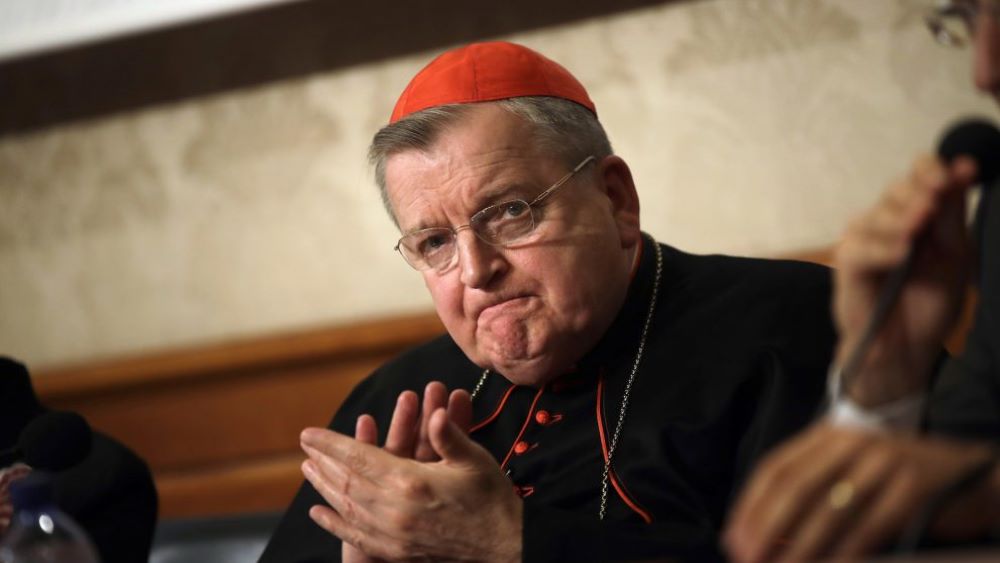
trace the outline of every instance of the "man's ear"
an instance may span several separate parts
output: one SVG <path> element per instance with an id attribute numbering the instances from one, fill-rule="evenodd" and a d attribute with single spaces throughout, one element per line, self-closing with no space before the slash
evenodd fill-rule
<path id="1" fill-rule="evenodd" d="M 638 244 L 641 236 L 640 227 L 640 209 L 639 200 L 630 169 L 625 161 L 618 156 L 612 155 L 605 158 L 599 162 L 599 171 L 605 193 L 609 200 L 612 213 L 617 224 L 621 242 L 623 248 L 631 248 Z"/>

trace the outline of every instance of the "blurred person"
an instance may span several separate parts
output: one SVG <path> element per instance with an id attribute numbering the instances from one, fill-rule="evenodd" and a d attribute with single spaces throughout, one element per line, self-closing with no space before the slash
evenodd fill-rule
<path id="1" fill-rule="evenodd" d="M 91 432 L 82 422 L 84 432 L 67 432 L 50 424 L 47 432 L 32 434 L 34 440 L 60 443 L 35 443 L 33 449 L 40 450 L 61 467 L 41 467 L 53 475 L 53 501 L 81 525 L 93 541 L 103 563 L 134 563 L 148 560 L 157 516 L 158 498 L 151 474 L 145 462 L 122 444 L 98 432 Z M 20 362 L 0 356 L 0 453 L 12 453 L 24 443 L 25 429 L 50 412 L 37 398 L 32 387 L 28 370 Z M 21 459 L 8 465 L 0 464 L 0 540 L 7 530 L 13 513 L 9 491 L 10 483 L 36 470 Z M 60 449 L 74 450 L 64 456 L 60 456 Z M 78 443 L 64 443 L 67 439 Z"/>
<path id="2" fill-rule="evenodd" d="M 387 126 L 376 134 L 370 152 L 386 208 L 402 234 L 396 249 L 422 276 L 448 333 L 384 365 L 355 389 L 326 429 L 306 429 L 301 435 L 306 479 L 263 554 L 262 562 L 391 560 L 572 561 L 673 557 L 705 559 L 718 555 L 718 532 L 734 491 L 760 454 L 810 421 L 824 390 L 822 374 L 832 355 L 833 329 L 829 314 L 830 272 L 807 263 L 686 254 L 640 231 L 638 195 L 627 163 L 613 152 L 586 90 L 566 69 L 532 50 L 507 42 L 476 43 L 444 53 L 418 73 L 402 93 Z"/>
<path id="3" fill-rule="evenodd" d="M 976 234 L 971 241 L 966 228 L 966 191 L 976 183 L 977 164 L 967 157 L 945 162 L 934 156 L 920 156 L 906 176 L 887 188 L 878 202 L 847 229 L 836 251 L 834 314 L 840 337 L 834 365 L 843 366 L 862 338 L 868 318 L 890 274 L 915 247 L 913 266 L 897 302 L 848 383 L 837 380 L 838 367 L 831 370 L 832 416 L 767 457 L 746 488 L 730 518 L 725 538 L 734 561 L 800 561 L 823 557 L 852 558 L 889 546 L 941 501 L 930 522 L 929 537 L 942 542 L 984 539 L 1000 530 L 1000 327 L 1000 198 L 985 186 L 979 205 Z M 939 2 L 926 18 L 932 32 L 943 44 L 970 46 L 975 87 L 1000 101 L 1000 3 L 990 0 Z M 958 318 L 970 276 L 980 288 L 974 323 L 962 354 L 942 363 L 939 351 Z"/>

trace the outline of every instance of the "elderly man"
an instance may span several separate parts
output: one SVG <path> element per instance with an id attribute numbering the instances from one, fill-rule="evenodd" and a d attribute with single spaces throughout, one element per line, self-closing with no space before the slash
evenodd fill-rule
<path id="1" fill-rule="evenodd" d="M 562 66 L 520 45 L 498 42 L 471 45 L 442 54 L 414 77 L 397 102 L 389 124 L 376 135 L 370 152 L 386 207 L 402 234 L 396 249 L 421 273 L 448 334 L 405 354 L 376 371 L 351 394 L 327 430 L 307 429 L 302 435 L 305 482 L 271 541 L 261 561 L 408 559 L 500 561 L 595 560 L 710 556 L 733 491 L 760 454 L 809 420 L 823 391 L 820 377 L 832 351 L 828 271 L 805 263 L 688 255 L 640 232 L 639 202 L 628 165 L 612 151 L 587 91 Z"/>
<path id="2" fill-rule="evenodd" d="M 965 193 L 976 181 L 976 164 L 966 157 L 947 162 L 923 155 L 905 178 L 888 188 L 878 203 L 847 230 L 837 253 L 835 315 L 841 336 L 836 362 L 842 367 L 862 340 L 867 319 L 890 276 L 916 244 L 912 271 L 892 312 L 866 350 L 834 411 L 832 423 L 819 424 L 768 458 L 745 491 L 733 514 L 726 534 L 729 550 L 735 561 L 804 561 L 826 556 L 852 559 L 881 548 L 917 543 L 923 527 L 934 541 L 979 540 L 1000 535 L 1000 328 L 1000 199 L 996 183 L 983 194 L 978 210 L 977 250 L 968 245 L 965 223 Z M 955 46 L 971 43 L 975 86 L 1000 100 L 1000 3 L 991 0 L 941 2 L 927 17 L 932 33 L 945 44 Z M 972 261 L 980 294 L 974 324 L 962 355 L 939 367 L 939 349 L 957 319 Z M 914 435 L 921 421 L 934 436 Z"/>

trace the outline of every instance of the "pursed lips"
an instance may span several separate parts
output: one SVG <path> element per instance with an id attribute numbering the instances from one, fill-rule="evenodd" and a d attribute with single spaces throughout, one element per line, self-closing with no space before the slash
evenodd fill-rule
<path id="1" fill-rule="evenodd" d="M 473 318 L 477 320 L 479 319 L 481 315 L 489 310 L 502 307 L 508 304 L 512 304 L 529 298 L 532 296 L 525 294 L 520 294 L 518 295 L 496 297 L 484 300 L 473 308 Z"/>

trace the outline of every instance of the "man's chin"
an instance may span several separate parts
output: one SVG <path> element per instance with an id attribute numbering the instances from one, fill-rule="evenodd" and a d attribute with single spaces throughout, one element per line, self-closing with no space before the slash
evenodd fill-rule
<path id="1" fill-rule="evenodd" d="M 542 354 L 537 356 L 529 357 L 489 356 L 485 364 L 491 366 L 492 370 L 502 375 L 509 381 L 517 385 L 532 387 L 539 387 L 561 375 L 561 370 L 557 366 L 557 362 L 551 356 Z"/>

